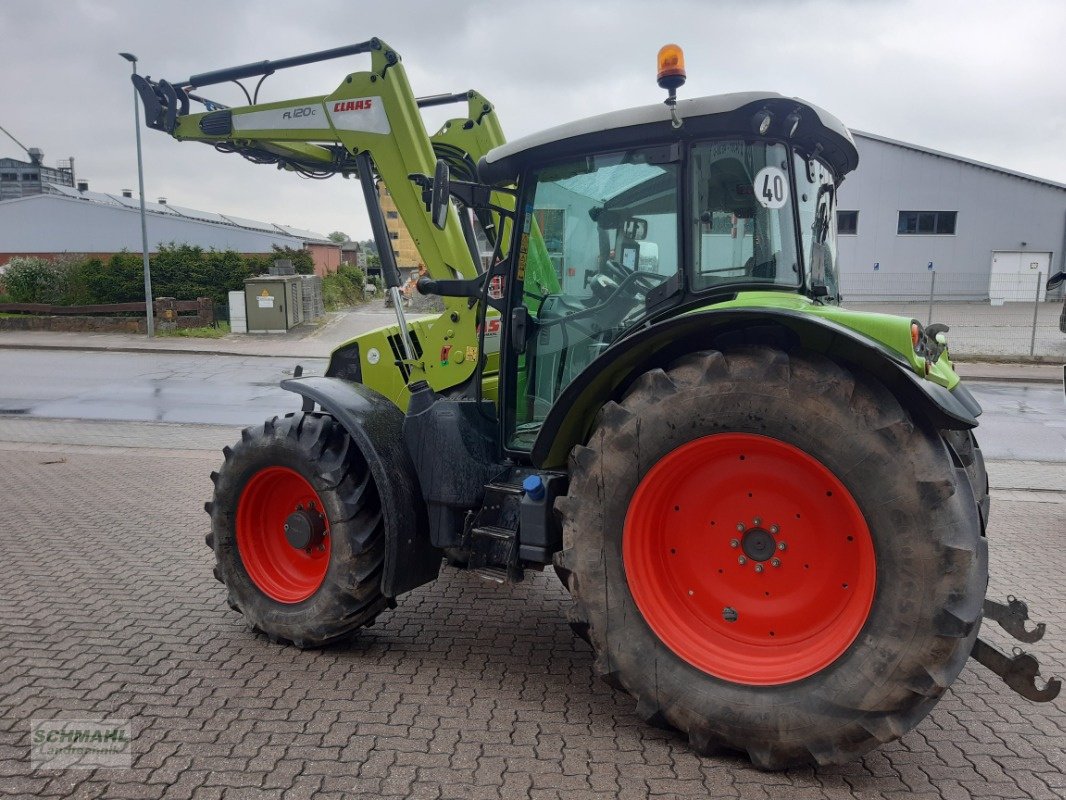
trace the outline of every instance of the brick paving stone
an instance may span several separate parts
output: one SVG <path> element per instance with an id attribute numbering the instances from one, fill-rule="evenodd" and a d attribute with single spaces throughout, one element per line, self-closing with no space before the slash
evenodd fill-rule
<path id="1" fill-rule="evenodd" d="M 218 456 L 205 449 L 220 432 L 191 425 L 183 448 L 180 426 L 99 424 L 64 444 L 69 424 L 24 428 L 7 419 L 0 426 L 0 489 L 7 518 L 0 537 L 0 797 L 336 798 L 358 796 L 492 799 L 677 797 L 834 799 L 839 798 L 1063 798 L 1066 792 L 1066 704 L 1029 705 L 972 661 L 933 714 L 901 740 L 843 767 L 760 773 L 738 757 L 697 757 L 676 734 L 647 727 L 634 715 L 632 700 L 593 678 L 590 649 L 572 636 L 565 619 L 570 600 L 550 570 L 501 588 L 446 567 L 439 581 L 412 593 L 355 640 L 323 651 L 301 652 L 251 634 L 211 576 L 212 557 L 202 543 L 207 521 L 201 509 Z M 1059 550 L 1064 504 L 1013 499 L 995 501 L 989 537 L 992 562 L 991 597 L 1014 593 L 1028 600 L 1033 617 L 1051 624 L 1038 646 L 1045 674 L 1066 671 L 1066 634 L 1056 622 L 1066 615 L 1066 560 Z M 135 770 L 32 772 L 28 760 L 28 719 L 78 716 L 132 716 L 135 732 Z M 1015 492 L 1020 483 L 1055 480 L 1037 465 L 994 466 L 998 484 Z M 990 623 L 983 634 L 1000 647 L 1012 646 L 1007 635 Z"/>

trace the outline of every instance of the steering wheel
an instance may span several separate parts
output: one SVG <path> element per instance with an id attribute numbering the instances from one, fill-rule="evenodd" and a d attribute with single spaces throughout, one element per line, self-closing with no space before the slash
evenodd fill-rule
<path id="1" fill-rule="evenodd" d="M 626 290 L 632 295 L 645 294 L 663 282 L 664 277 L 653 272 L 641 270 L 634 270 L 626 275 L 616 286 L 607 302 L 609 302 Z"/>
<path id="2" fill-rule="evenodd" d="M 620 284 L 636 271 L 630 270 L 612 259 L 606 259 L 604 262 L 603 274 Z"/>

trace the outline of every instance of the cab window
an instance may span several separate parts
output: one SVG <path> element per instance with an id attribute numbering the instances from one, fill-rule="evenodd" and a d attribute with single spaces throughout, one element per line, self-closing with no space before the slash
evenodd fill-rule
<path id="1" fill-rule="evenodd" d="M 531 317 L 533 333 L 517 364 L 512 405 L 508 410 L 511 448 L 529 449 L 546 414 L 562 390 L 603 351 L 646 316 L 648 292 L 678 273 L 678 165 L 672 158 L 673 148 L 648 148 L 584 157 L 540 170 L 534 175 L 532 201 L 523 219 L 518 289 Z"/>
<path id="2" fill-rule="evenodd" d="M 695 257 L 693 287 L 696 291 L 728 285 L 779 285 L 797 287 L 801 279 L 792 209 L 788 150 L 781 144 L 735 140 L 721 140 L 694 145 L 691 151 Z"/>

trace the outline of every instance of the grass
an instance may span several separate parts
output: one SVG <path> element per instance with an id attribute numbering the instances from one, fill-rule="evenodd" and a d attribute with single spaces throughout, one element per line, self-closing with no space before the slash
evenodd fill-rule
<path id="1" fill-rule="evenodd" d="M 168 330 L 164 330 L 160 329 L 156 331 L 156 336 L 165 337 L 203 338 L 218 339 L 230 334 L 230 326 L 228 322 L 219 322 L 217 327 L 213 326 L 206 326 Z"/>

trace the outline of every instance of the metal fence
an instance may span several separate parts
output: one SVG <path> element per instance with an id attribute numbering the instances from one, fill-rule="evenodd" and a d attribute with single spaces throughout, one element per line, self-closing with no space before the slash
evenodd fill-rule
<path id="1" fill-rule="evenodd" d="M 855 310 L 880 312 L 914 318 L 925 324 L 935 322 L 949 325 L 948 344 L 952 355 L 966 358 L 1024 356 L 1066 360 L 1066 333 L 1060 329 L 1065 311 L 1061 288 L 1048 292 L 1044 289 L 1047 275 L 1040 273 L 991 276 L 941 273 L 929 271 L 912 273 L 879 273 L 847 274 L 841 275 L 841 292 L 844 307 Z"/>

